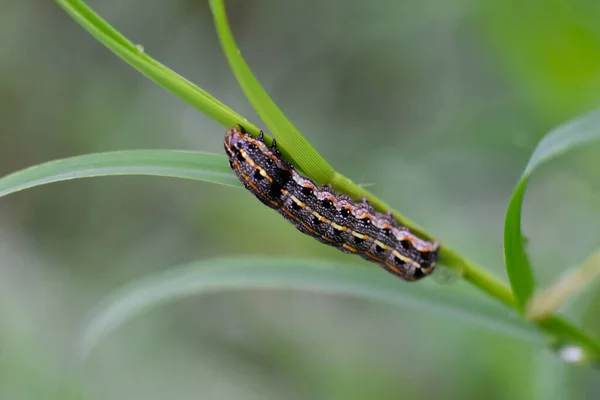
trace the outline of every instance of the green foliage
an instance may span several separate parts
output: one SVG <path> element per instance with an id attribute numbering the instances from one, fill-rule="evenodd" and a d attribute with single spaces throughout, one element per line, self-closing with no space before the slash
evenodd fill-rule
<path id="1" fill-rule="evenodd" d="M 591 140 L 600 139 L 597 130 L 592 134 L 577 125 L 566 130 L 577 134 L 572 137 L 566 134 L 564 129 L 550 135 L 540 144 L 514 193 L 507 214 L 505 226 L 505 253 L 507 269 L 516 298 L 516 304 L 508 289 L 490 274 L 442 244 L 439 261 L 454 269 L 466 280 L 507 305 L 523 311 L 525 303 L 533 292 L 533 276 L 524 249 L 520 226 L 520 208 L 529 175 L 535 167 L 545 160 Z M 280 141 L 287 152 L 307 175 L 319 182 L 334 183 L 336 188 L 355 197 L 359 194 L 364 194 L 380 209 L 387 208 L 378 199 L 339 174 L 333 174 L 331 168 L 291 124 L 260 85 L 241 56 L 227 23 L 223 2 L 218 0 L 212 0 L 211 5 L 221 43 L 236 76 L 251 102 Z M 190 95 L 195 94 L 200 100 L 192 102 L 197 108 L 221 123 L 233 121 L 214 117 L 223 114 L 213 111 L 224 106 L 200 89 L 193 90 L 192 85 L 164 67 L 155 69 L 147 68 L 149 64 L 159 65 L 144 54 L 134 52 L 131 44 L 123 39 L 116 41 L 111 37 L 122 37 L 81 2 L 64 0 L 57 2 L 97 38 L 128 62 L 174 93 L 179 94 L 185 87 Z M 585 359 L 600 358 L 600 344 L 558 317 L 549 317 L 546 321 L 539 322 L 538 326 L 554 336 L 555 342 L 580 346 L 596 356 Z M 420 233 L 420 229 L 395 213 L 399 222 Z M 240 116 L 233 125 L 247 124 Z M 170 79 L 160 79 L 167 73 Z M 296 145 L 298 149 L 297 156 L 295 151 Z"/>
<path id="2" fill-rule="evenodd" d="M 3 177 L 0 183 L 0 197 L 25 189 L 49 183 L 74 179 L 104 176 L 133 175 L 147 175 L 191 179 L 230 186 L 241 187 L 240 183 L 231 173 L 225 156 L 216 154 L 169 150 L 131 150 L 91 154 L 53 161 L 34 166 Z"/>
<path id="3" fill-rule="evenodd" d="M 600 342 L 553 312 L 530 321 L 524 311 L 537 290 L 535 274 L 528 257 L 521 228 L 522 220 L 521 210 L 529 179 L 540 166 L 560 155 L 600 140 L 600 120 L 597 113 L 591 113 L 550 132 L 538 144 L 511 197 L 505 217 L 504 234 L 504 253 L 510 288 L 486 270 L 443 243 L 439 261 L 480 292 L 479 297 L 455 286 L 444 288 L 426 283 L 422 284 L 402 285 L 385 274 L 374 274 L 369 269 L 306 258 L 295 259 L 271 257 L 233 257 L 203 260 L 152 276 L 120 291 L 99 306 L 83 330 L 78 356 L 85 359 L 105 336 L 143 311 L 180 298 L 221 291 L 268 289 L 295 289 L 355 297 L 387 303 L 470 322 L 490 330 L 514 336 L 528 342 L 547 342 L 562 355 L 562 349 L 573 347 L 582 351 L 582 357 L 569 360 L 583 364 L 600 361 Z M 221 154 L 164 150 L 133 150 L 83 155 L 39 164 L 0 178 L 0 196 L 49 183 L 78 178 L 117 175 L 147 175 L 183 178 L 224 185 L 241 187 L 227 166 L 226 158 Z M 357 198 L 365 196 L 380 210 L 392 209 L 368 191 L 335 170 L 296 129 L 259 83 L 241 55 L 228 24 L 223 1 L 211 0 L 210 5 L 223 51 L 242 89 L 287 156 L 306 174 L 319 183 L 330 183 L 338 190 Z M 82 2 L 77 0 L 56 0 L 60 6 L 99 41 L 140 72 L 187 103 L 225 127 L 241 125 L 252 134 L 258 134 L 259 128 L 208 93 L 158 62 L 122 35 Z M 427 237 L 434 237 L 404 216 L 394 210 L 397 221 Z M 443 341 L 443 332 L 436 340 Z"/>
<path id="4" fill-rule="evenodd" d="M 292 289 L 363 298 L 462 320 L 496 331 L 534 342 L 542 339 L 533 326 L 519 319 L 516 314 L 508 314 L 496 304 L 481 301 L 478 297 L 455 291 L 441 291 L 432 286 L 406 285 L 399 291 L 396 282 L 381 274 L 372 274 L 370 270 L 362 267 L 319 260 L 247 256 L 243 257 L 206 260 L 172 268 L 166 272 L 157 274 L 115 293 L 91 317 L 82 334 L 79 353 L 85 358 L 105 336 L 127 321 L 149 309 L 186 296 L 193 296 L 222 291 Z"/>

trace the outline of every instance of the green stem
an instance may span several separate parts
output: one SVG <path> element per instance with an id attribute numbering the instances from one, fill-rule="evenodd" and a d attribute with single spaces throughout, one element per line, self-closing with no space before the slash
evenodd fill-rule
<path id="1" fill-rule="evenodd" d="M 440 262 L 456 271 L 464 279 L 489 295 L 493 297 L 512 309 L 517 309 L 517 304 L 513 294 L 509 287 L 493 275 L 476 264 L 464 258 L 459 254 L 453 250 L 443 246 L 440 249 Z"/>

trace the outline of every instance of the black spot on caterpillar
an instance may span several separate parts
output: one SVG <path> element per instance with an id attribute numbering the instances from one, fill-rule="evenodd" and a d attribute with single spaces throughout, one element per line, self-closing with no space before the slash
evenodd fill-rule
<path id="1" fill-rule="evenodd" d="M 233 128 L 226 131 L 224 145 L 231 167 L 244 186 L 264 204 L 276 210 L 299 230 L 323 243 L 333 246 L 347 253 L 353 253 L 378 264 L 386 270 L 403 279 L 410 281 L 418 280 L 432 273 L 438 256 L 438 242 L 431 242 L 420 238 L 411 233 L 408 228 L 398 225 L 390 213 L 383 214 L 378 212 L 365 200 L 356 203 L 348 196 L 335 193 L 329 186 L 318 186 L 312 180 L 299 174 L 292 165 L 283 160 L 274 141 L 271 147 L 265 144 L 261 134 L 258 138 L 253 138 L 242 130 Z"/>

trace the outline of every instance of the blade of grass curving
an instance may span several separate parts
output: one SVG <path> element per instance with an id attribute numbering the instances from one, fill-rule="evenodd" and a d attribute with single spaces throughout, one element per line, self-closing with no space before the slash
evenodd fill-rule
<path id="1" fill-rule="evenodd" d="M 433 312 L 473 323 L 483 327 L 531 341 L 537 341 L 543 338 L 533 326 L 520 319 L 516 313 L 512 314 L 491 303 L 482 303 L 479 297 L 459 293 L 455 290 L 445 291 L 425 285 L 409 285 L 393 279 L 383 273 L 358 266 L 316 260 L 266 257 L 250 257 L 246 256 L 200 261 L 173 268 L 168 271 L 151 276 L 118 291 L 101 304 L 85 324 L 77 353 L 84 359 L 90 352 L 106 335 L 137 315 L 152 308 L 183 297 L 223 291 L 266 289 L 293 289 L 305 291 L 352 296 L 401 306 L 425 312 Z"/>
<path id="2" fill-rule="evenodd" d="M 210 0 L 210 7 L 212 11 L 217 31 L 222 48 L 239 83 L 250 102 L 270 130 L 274 135 L 284 154 L 294 160 L 298 168 L 319 183 L 330 183 L 335 175 L 335 171 L 327 162 L 301 134 L 277 106 L 255 77 L 239 51 L 228 23 L 224 4 L 222 0 Z"/>
<path id="3" fill-rule="evenodd" d="M 240 187 L 241 185 L 228 166 L 226 156 L 207 153 L 167 150 L 128 150 L 84 155 L 52 161 L 27 168 L 0 178 L 0 197 L 29 188 L 49 183 L 81 178 L 116 175 L 149 175 L 190 179 L 232 186 Z"/>
<path id="4" fill-rule="evenodd" d="M 59 5 L 76 21 L 99 41 L 133 67 L 159 85 L 227 128 L 242 124 L 250 133 L 259 134 L 259 128 L 241 116 L 219 101 L 207 92 L 201 89 L 165 66 L 156 61 L 122 35 L 83 2 L 79 0 L 56 0 Z"/>
<path id="5" fill-rule="evenodd" d="M 519 307 L 522 311 L 534 292 L 535 284 L 533 272 L 525 250 L 524 238 L 521 229 L 521 211 L 523 200 L 529 177 L 534 170 L 544 163 L 566 152 L 596 141 L 600 141 L 600 112 L 596 111 L 574 120 L 556 129 L 545 136 L 535 149 L 515 190 L 510 200 L 505 220 L 504 235 L 504 249 L 506 268 L 510 283 Z"/>

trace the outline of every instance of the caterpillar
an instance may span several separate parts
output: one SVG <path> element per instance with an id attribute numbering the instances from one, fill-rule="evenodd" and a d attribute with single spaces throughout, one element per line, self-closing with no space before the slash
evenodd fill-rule
<path id="1" fill-rule="evenodd" d="M 311 236 L 320 242 L 337 248 L 346 253 L 358 254 L 365 259 L 376 263 L 389 272 L 407 281 L 415 281 L 433 273 L 438 256 L 439 243 L 427 241 L 412 234 L 408 228 L 399 225 L 389 211 L 385 214 L 375 211 L 374 207 L 365 199 L 360 202 L 355 202 L 347 195 L 335 193 L 330 186 L 319 186 L 310 179 L 299 174 L 292 165 L 284 160 L 276 146 L 275 139 L 270 147 L 265 144 L 263 133 L 254 139 L 241 127 L 228 129 L 225 134 L 224 145 L 232 170 L 245 187 L 264 204 L 274 209 L 301 232 Z"/>

